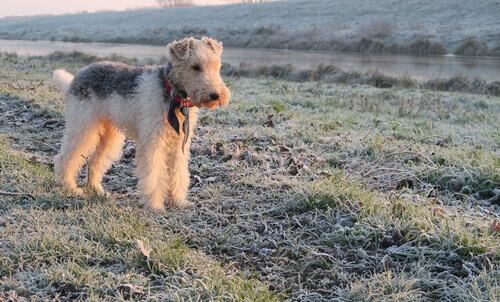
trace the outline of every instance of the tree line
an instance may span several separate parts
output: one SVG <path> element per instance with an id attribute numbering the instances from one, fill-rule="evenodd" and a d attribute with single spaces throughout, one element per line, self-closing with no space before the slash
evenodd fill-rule
<path id="1" fill-rule="evenodd" d="M 179 7 L 195 6 L 196 4 L 194 0 L 157 0 L 157 2 L 160 8 Z M 272 0 L 240 0 L 241 3 L 250 3 L 267 2 Z"/>

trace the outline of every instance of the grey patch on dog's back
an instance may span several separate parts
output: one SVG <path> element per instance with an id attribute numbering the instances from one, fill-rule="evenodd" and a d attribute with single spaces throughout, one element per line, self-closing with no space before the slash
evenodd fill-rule
<path id="1" fill-rule="evenodd" d="M 127 65 L 127 64 L 103 61 L 89 65 L 78 73 L 71 84 L 69 93 L 81 98 L 88 99 L 92 94 L 103 99 L 113 94 L 117 94 L 127 98 L 132 97 L 138 84 L 138 78 L 148 69 Z"/>

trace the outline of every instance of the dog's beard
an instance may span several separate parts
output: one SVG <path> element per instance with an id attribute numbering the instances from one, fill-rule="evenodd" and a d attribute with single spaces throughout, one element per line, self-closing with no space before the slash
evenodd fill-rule
<path id="1" fill-rule="evenodd" d="M 220 107 L 222 106 L 222 102 L 220 99 L 218 100 L 206 102 L 203 102 L 202 105 L 203 107 L 211 109 L 215 109 L 218 105 Z"/>
<path id="2" fill-rule="evenodd" d="M 218 106 L 222 106 L 224 102 L 223 101 L 221 96 L 218 100 L 211 100 L 209 95 L 204 92 L 196 92 L 198 93 L 194 93 L 191 97 L 191 101 L 195 106 L 199 107 L 203 107 L 211 109 L 215 109 Z"/>

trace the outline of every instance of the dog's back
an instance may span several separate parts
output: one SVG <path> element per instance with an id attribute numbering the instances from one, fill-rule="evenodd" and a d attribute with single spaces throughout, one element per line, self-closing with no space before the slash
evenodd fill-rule
<path id="1" fill-rule="evenodd" d="M 138 78 L 148 69 L 115 62 L 102 61 L 92 64 L 78 72 L 71 84 L 69 88 L 69 93 L 81 99 L 87 99 L 92 96 L 102 99 L 104 99 L 114 94 L 117 94 L 128 99 L 133 95 L 138 84 Z"/>

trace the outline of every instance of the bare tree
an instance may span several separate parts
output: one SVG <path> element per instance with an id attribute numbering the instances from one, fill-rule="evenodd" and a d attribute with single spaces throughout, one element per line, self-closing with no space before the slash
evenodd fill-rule
<path id="1" fill-rule="evenodd" d="M 193 6 L 195 5 L 193 1 L 191 0 L 157 0 L 157 2 L 161 9 L 162 8 L 177 7 L 188 6 Z"/>

